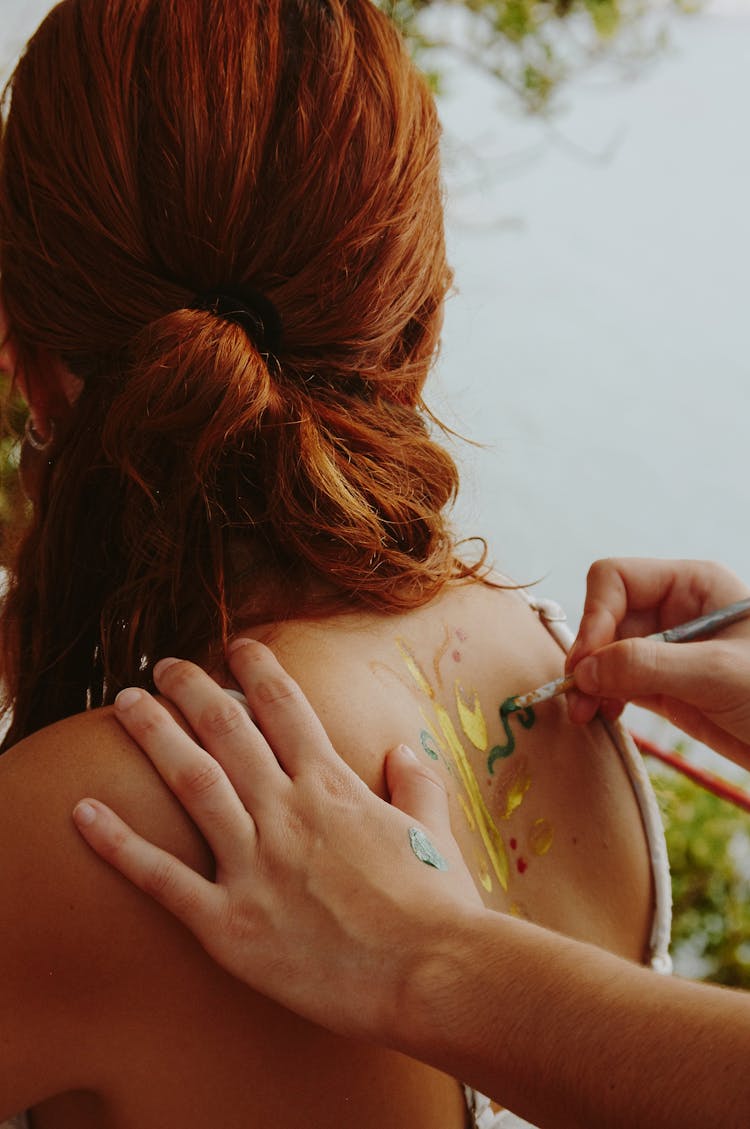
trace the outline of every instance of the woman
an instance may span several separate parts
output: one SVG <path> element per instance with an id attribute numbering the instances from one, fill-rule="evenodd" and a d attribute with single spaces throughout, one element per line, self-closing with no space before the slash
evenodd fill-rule
<path id="1" fill-rule="evenodd" d="M 204 841 L 105 708 L 124 685 L 150 686 L 156 660 L 171 651 L 200 661 L 226 686 L 233 684 L 222 655 L 230 631 L 262 639 L 282 658 L 365 783 L 384 795 L 383 750 L 407 736 L 447 778 L 458 842 L 484 902 L 641 960 L 648 954 L 655 905 L 646 842 L 631 781 L 604 730 L 572 731 L 558 702 L 535 714 L 498 711 L 507 696 L 559 674 L 562 653 L 521 594 L 482 581 L 483 568 L 460 563 L 444 512 L 457 488 L 456 466 L 430 433 L 420 393 L 436 349 L 449 273 L 444 253 L 435 108 L 388 20 L 365 0 L 63 0 L 33 38 L 11 82 L 0 177 L 0 266 L 7 325 L 3 359 L 30 406 L 23 462 L 34 511 L 13 563 L 3 619 L 3 647 L 12 721 L 0 767 L 1 898 L 11 930 L 3 930 L 0 1117 L 33 1105 L 33 1129 L 218 1125 L 461 1128 L 468 1113 L 458 1081 L 391 1052 L 330 1036 L 230 980 L 175 923 L 88 853 L 68 815 L 80 795 L 100 796 L 144 834 L 208 875 L 213 865 Z M 214 727 L 235 728 L 242 708 L 228 697 Z"/>
<path id="2" fill-rule="evenodd" d="M 473 903 L 472 879 L 459 867 L 440 873 L 409 858 L 407 832 L 416 822 L 446 855 L 451 849 L 450 819 L 442 780 L 404 746 L 390 752 L 386 764 L 390 804 L 373 795 L 338 757 L 299 690 L 286 678 L 285 695 L 260 692 L 269 682 L 283 686 L 286 676 L 268 649 L 244 639 L 230 652 L 231 667 L 257 713 L 263 735 L 251 723 L 217 739 L 204 721 L 223 704 L 223 690 L 197 667 L 178 663 L 165 666 L 158 683 L 207 746 L 204 752 L 145 690 L 126 690 L 116 701 L 117 717 L 175 789 L 198 778 L 204 785 L 198 794 L 177 791 L 217 858 L 217 881 L 207 881 L 135 835 L 95 800 L 84 800 L 73 815 L 93 849 L 179 916 L 228 971 L 334 1031 L 371 1039 L 471 1079 L 488 1093 L 500 1093 L 525 1116 L 564 1129 L 638 1129 L 746 1128 L 750 1115 L 750 994 L 654 975 L 636 964 Z M 727 569 L 711 562 L 621 559 L 598 562 L 589 570 L 585 614 L 571 655 L 578 692 L 570 714 L 585 714 L 602 699 L 634 699 L 673 719 L 743 766 L 750 766 L 750 620 L 726 626 L 714 637 L 677 646 L 647 636 L 750 596 L 750 589 Z M 378 842 L 377 867 L 368 857 L 372 840 Z"/>

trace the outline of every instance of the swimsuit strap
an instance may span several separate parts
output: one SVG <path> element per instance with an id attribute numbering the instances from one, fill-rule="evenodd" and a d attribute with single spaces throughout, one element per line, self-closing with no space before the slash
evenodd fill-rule
<path id="1" fill-rule="evenodd" d="M 649 945 L 651 969 L 667 975 L 672 972 L 672 961 L 669 953 L 672 917 L 672 895 L 668 856 L 662 819 L 652 785 L 641 756 L 629 732 L 619 719 L 614 722 L 602 722 L 622 760 L 631 782 L 639 808 L 646 836 L 654 883 L 655 906 Z M 522 588 L 517 590 L 544 625 L 565 653 L 569 651 L 574 638 L 563 609 L 554 601 L 536 596 Z"/>

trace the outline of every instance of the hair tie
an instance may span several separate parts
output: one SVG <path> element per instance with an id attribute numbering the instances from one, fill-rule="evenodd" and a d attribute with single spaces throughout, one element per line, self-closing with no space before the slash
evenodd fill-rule
<path id="1" fill-rule="evenodd" d="M 193 305 L 194 309 L 203 310 L 242 327 L 259 352 L 276 358 L 280 349 L 282 332 L 281 319 L 273 303 L 266 297 L 258 292 L 246 291 L 240 296 L 225 291 L 208 293 L 198 297 Z"/>

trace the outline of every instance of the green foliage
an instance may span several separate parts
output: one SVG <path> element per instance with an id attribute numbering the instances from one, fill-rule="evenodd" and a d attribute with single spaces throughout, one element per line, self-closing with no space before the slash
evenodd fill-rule
<path id="1" fill-rule="evenodd" d="M 694 11 L 702 0 L 374 0 L 399 26 L 413 53 L 437 89 L 443 68 L 440 54 L 454 54 L 483 71 L 513 92 L 527 111 L 538 113 L 547 110 L 564 81 L 587 65 L 604 58 L 631 65 L 648 57 L 663 47 L 665 20 L 669 13 Z M 452 16 L 463 15 L 460 26 Z"/>
<path id="2" fill-rule="evenodd" d="M 674 904 L 673 949 L 677 971 L 725 985 L 750 989 L 750 815 L 705 791 L 691 781 L 668 769 L 661 769 L 652 776 L 664 819 L 671 867 Z"/>

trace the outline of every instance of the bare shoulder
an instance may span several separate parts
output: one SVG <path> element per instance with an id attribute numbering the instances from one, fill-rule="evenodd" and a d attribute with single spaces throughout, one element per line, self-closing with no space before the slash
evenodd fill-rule
<path id="1" fill-rule="evenodd" d="M 0 934 L 0 978 L 3 984 L 0 1029 L 14 1034 L 0 1059 L 0 1119 L 52 1092 L 96 1083 L 97 1068 L 107 1073 L 102 1035 L 108 1017 L 120 1012 L 127 996 L 134 1002 L 151 990 L 149 965 L 139 958 L 162 942 L 176 952 L 197 947 L 156 905 L 152 905 L 85 847 L 72 822 L 71 812 L 78 799 L 92 794 L 111 804 L 140 831 L 207 873 L 210 858 L 196 830 L 158 779 L 149 762 L 127 738 L 109 709 L 67 719 L 31 736 L 0 757 L 0 890 L 4 926 Z"/>
<path id="2" fill-rule="evenodd" d="M 523 594 L 498 580 L 498 585 L 472 581 L 449 584 L 435 601 L 403 614 L 388 616 L 364 613 L 343 614 L 322 620 L 296 621 L 255 632 L 270 647 L 300 685 L 322 719 L 336 748 L 374 790 L 383 793 L 382 767 L 385 751 L 403 740 L 413 740 L 414 716 L 419 717 L 428 702 L 454 697 L 457 681 L 469 687 L 490 681 L 493 695 L 526 689 L 548 671 L 560 672 L 563 652 L 540 625 Z"/>
<path id="3" fill-rule="evenodd" d="M 120 726 L 110 708 L 70 717 L 30 736 L 0 757 L 0 803 L 3 813 L 3 835 L 27 851 L 47 849 L 59 859 L 63 854 L 69 870 L 78 874 L 84 866 L 90 879 L 96 871 L 109 876 L 109 867 L 101 867 L 83 845 L 70 818 L 73 805 L 84 795 L 92 794 L 122 811 L 136 828 L 207 873 L 209 856 L 199 835 L 174 798 L 164 786 L 146 757 Z"/>
<path id="4" fill-rule="evenodd" d="M 276 650 L 317 708 L 337 749 L 370 785 L 382 791 L 383 752 L 404 740 L 443 776 L 449 796 L 454 832 L 488 906 L 525 914 L 537 922 L 640 959 L 650 925 L 651 883 L 645 837 L 633 788 L 618 750 L 599 722 L 584 728 L 571 726 L 562 700 L 549 701 L 537 710 L 509 717 L 501 709 L 506 699 L 556 678 L 563 672 L 564 652 L 519 590 L 488 584 L 462 583 L 448 586 L 438 599 L 418 610 L 393 617 L 347 616 L 321 624 L 296 625 L 276 638 Z"/>

